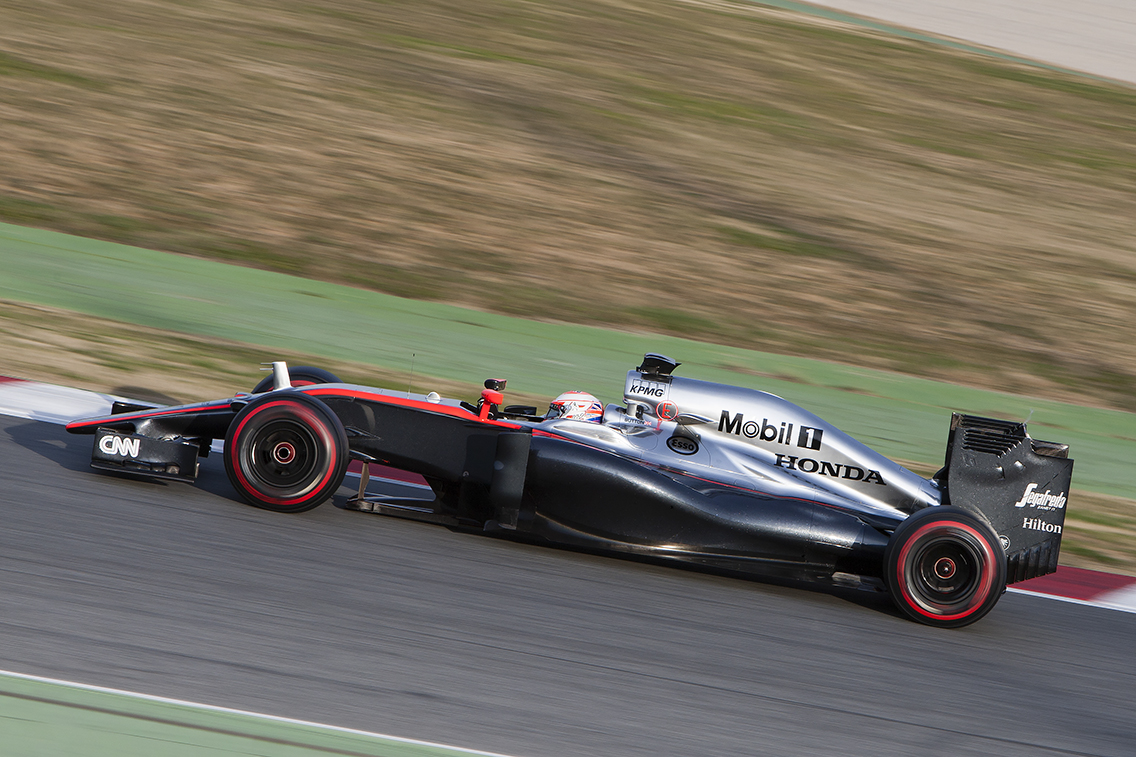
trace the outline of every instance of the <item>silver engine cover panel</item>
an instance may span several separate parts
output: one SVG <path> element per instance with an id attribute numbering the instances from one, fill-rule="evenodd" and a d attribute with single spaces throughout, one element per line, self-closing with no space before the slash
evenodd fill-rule
<path id="1" fill-rule="evenodd" d="M 780 397 L 761 391 L 674 376 L 645 376 L 634 370 L 627 373 L 624 392 L 627 409 L 608 404 L 602 424 L 568 420 L 544 421 L 539 428 L 658 467 L 780 497 L 797 497 L 821 502 L 843 509 L 901 519 L 918 509 L 942 503 L 938 486 L 878 453 L 817 416 Z"/>

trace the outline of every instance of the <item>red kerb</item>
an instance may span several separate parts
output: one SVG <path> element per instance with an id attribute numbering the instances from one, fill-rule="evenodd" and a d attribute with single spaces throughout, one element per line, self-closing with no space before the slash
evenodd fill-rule
<path id="1" fill-rule="evenodd" d="M 1071 567 L 1060 566 L 1055 573 L 1035 578 L 1015 584 L 1013 588 L 1034 592 L 1080 600 L 1091 600 L 1102 594 L 1123 588 L 1136 583 L 1136 578 Z"/>

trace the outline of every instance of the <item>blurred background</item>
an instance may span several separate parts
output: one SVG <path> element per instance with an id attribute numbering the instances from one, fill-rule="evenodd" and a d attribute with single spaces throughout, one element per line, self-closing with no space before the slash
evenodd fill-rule
<path id="1" fill-rule="evenodd" d="M 1136 91 L 1127 85 L 1039 68 L 776 7 L 734 2 L 365 2 L 76 2 L 7 2 L 0 11 L 1 135 L 0 220 L 529 318 L 606 325 L 865 366 L 1092 405 L 1136 411 L 1136 265 L 1133 190 L 1136 185 Z M 9 324 L 22 317 L 4 305 Z"/>

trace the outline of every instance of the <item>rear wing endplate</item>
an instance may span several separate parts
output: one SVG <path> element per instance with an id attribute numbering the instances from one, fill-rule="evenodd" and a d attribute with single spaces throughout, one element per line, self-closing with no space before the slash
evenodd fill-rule
<path id="1" fill-rule="evenodd" d="M 1068 458 L 1068 445 L 1031 439 L 1024 423 L 954 413 L 952 417 L 946 455 L 946 472 L 939 477 L 947 483 L 944 503 L 970 510 L 978 514 L 992 526 L 998 535 L 1007 556 L 1007 584 L 1054 572 L 1057 566 L 1074 461 Z"/>

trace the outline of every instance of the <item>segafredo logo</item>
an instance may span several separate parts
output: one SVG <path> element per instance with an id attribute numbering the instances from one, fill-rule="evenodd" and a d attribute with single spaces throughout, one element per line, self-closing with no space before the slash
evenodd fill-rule
<path id="1" fill-rule="evenodd" d="M 856 466 L 843 464 L 835 464 L 828 462 L 777 453 L 775 465 L 792 470 L 799 470 L 806 473 L 816 473 L 820 475 L 880 485 L 887 485 L 877 470 L 866 470 Z"/>
<path id="2" fill-rule="evenodd" d="M 1062 533 L 1062 526 L 1046 522 L 1039 518 L 1031 518 L 1025 517 L 1022 526 L 1025 529 L 1059 534 Z"/>
<path id="3" fill-rule="evenodd" d="M 139 454 L 140 444 L 140 439 L 136 438 L 129 438 L 109 435 L 101 438 L 99 442 L 99 446 L 102 452 L 108 455 L 137 458 Z"/>
<path id="4" fill-rule="evenodd" d="M 770 424 L 767 418 L 763 418 L 762 422 L 751 421 L 745 422 L 742 412 L 731 417 L 730 412 L 723 409 L 717 430 L 753 439 L 758 438 L 763 441 L 787 445 L 793 445 L 794 424 L 783 422 L 778 425 Z M 796 446 L 807 449 L 820 450 L 822 446 L 823 429 L 813 427 L 801 426 L 796 437 Z"/>
<path id="5" fill-rule="evenodd" d="M 1014 503 L 1015 507 L 1021 508 L 1027 506 L 1043 511 L 1063 509 L 1067 501 L 1064 492 L 1053 496 L 1048 489 L 1043 493 L 1037 491 L 1038 483 L 1029 483 L 1021 499 Z"/>
<path id="6" fill-rule="evenodd" d="M 660 398 L 666 396 L 666 392 L 667 384 L 658 382 L 651 382 L 637 379 L 633 381 L 628 393 L 632 395 L 655 397 Z"/>

